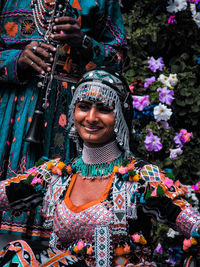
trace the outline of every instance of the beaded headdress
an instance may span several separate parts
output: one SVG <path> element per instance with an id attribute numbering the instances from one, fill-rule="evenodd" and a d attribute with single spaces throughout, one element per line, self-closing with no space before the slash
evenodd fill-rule
<path id="1" fill-rule="evenodd" d="M 71 88 L 75 90 L 71 104 L 69 110 L 69 116 L 68 129 L 70 129 L 69 136 L 76 142 L 77 148 L 81 153 L 81 149 L 79 141 L 79 137 L 76 129 L 74 123 L 74 118 L 75 106 L 77 102 L 86 99 L 93 101 L 101 101 L 105 105 L 114 107 L 115 121 L 114 130 L 116 137 L 117 142 L 125 153 L 125 156 L 130 153 L 129 142 L 129 130 L 125 119 L 123 113 L 122 109 L 129 109 L 130 105 L 126 102 L 128 98 L 129 93 L 125 86 L 124 82 L 120 79 L 120 75 L 116 72 L 112 74 L 104 70 L 92 70 L 83 75 L 82 79 L 79 82 L 76 87 Z"/>

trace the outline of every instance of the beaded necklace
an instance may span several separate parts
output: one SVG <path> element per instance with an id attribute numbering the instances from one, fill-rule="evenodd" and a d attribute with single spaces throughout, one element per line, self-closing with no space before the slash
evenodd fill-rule
<path id="1" fill-rule="evenodd" d="M 57 3 L 58 2 L 58 0 L 31 0 L 31 6 L 33 13 L 34 21 L 39 34 L 47 39 L 52 31 L 52 27 L 54 26 L 54 20 L 57 16 L 60 17 L 60 13 L 65 14 L 71 17 L 78 18 L 79 15 L 77 10 L 70 5 L 69 0 L 63 0 L 62 2 Z M 56 2 L 57 4 L 57 14 L 55 8 Z"/>
<path id="2" fill-rule="evenodd" d="M 88 179 L 101 178 L 105 178 L 113 172 L 114 166 L 117 166 L 121 164 L 123 160 L 124 155 L 123 154 L 119 149 L 116 141 L 113 141 L 101 147 L 91 148 L 88 147 L 84 145 L 82 155 L 76 158 L 75 162 L 73 162 L 72 166 L 74 169 L 75 167 L 77 172 L 81 173 L 82 177 Z"/>
<path id="3" fill-rule="evenodd" d="M 119 165 L 121 164 L 123 160 L 123 156 L 121 155 L 120 157 L 110 162 L 108 162 L 100 164 L 85 164 L 83 161 L 82 157 L 80 155 L 76 160 L 76 161 L 73 165 L 73 167 L 75 167 L 78 173 L 79 171 L 83 177 L 83 178 L 88 179 L 102 178 L 106 178 L 113 172 L 114 166 Z"/>
<path id="4" fill-rule="evenodd" d="M 36 27 L 38 31 L 41 36 L 44 36 L 47 31 L 49 30 L 50 26 L 51 17 L 53 13 L 53 8 L 55 4 L 55 1 L 49 1 L 45 0 L 44 2 L 41 0 L 31 0 L 31 6 L 33 11 L 33 15 Z"/>

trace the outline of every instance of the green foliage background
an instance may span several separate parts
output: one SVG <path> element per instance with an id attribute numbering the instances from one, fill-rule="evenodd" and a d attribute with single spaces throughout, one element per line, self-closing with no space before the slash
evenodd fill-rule
<path id="1" fill-rule="evenodd" d="M 172 127 L 170 131 L 166 131 L 157 127 L 156 121 L 140 120 L 135 121 L 136 132 L 140 134 L 135 140 L 135 151 L 138 155 L 159 166 L 163 169 L 168 168 L 172 168 L 176 179 L 180 179 L 181 182 L 187 184 L 193 184 L 200 180 L 200 81 L 200 66 L 197 62 L 197 59 L 200 54 L 200 30 L 193 20 L 188 6 L 187 10 L 176 13 L 177 24 L 168 24 L 168 19 L 172 14 L 166 11 L 167 1 L 163 0 L 157 0 L 153 1 L 145 0 L 141 1 L 135 0 L 128 4 L 128 10 L 126 9 L 123 14 L 128 41 L 128 54 L 130 58 L 130 63 L 126 70 L 125 75 L 129 83 L 132 84 L 135 78 L 140 78 L 143 80 L 156 74 L 149 70 L 147 62 L 151 55 L 156 59 L 162 56 L 165 64 L 165 71 L 159 72 L 167 75 L 177 73 L 178 83 L 174 90 L 175 98 L 172 108 L 174 113 L 174 117 L 170 125 Z M 173 161 L 169 157 L 169 149 L 175 146 L 173 139 L 174 135 L 182 128 L 193 133 L 194 136 L 190 142 L 185 144 L 183 150 L 183 154 Z M 148 152 L 144 145 L 144 140 L 146 133 L 146 128 L 153 129 L 153 133 L 162 138 L 163 148 L 160 152 Z M 150 88 L 147 92 L 142 92 L 139 88 L 135 90 L 136 95 L 149 94 L 151 102 L 159 104 L 155 96 L 155 88 Z"/>

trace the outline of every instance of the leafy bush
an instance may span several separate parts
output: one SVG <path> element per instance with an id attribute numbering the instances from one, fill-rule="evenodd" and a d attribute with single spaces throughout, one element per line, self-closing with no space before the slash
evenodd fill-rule
<path id="1" fill-rule="evenodd" d="M 200 176 L 200 79 L 199 73 L 200 71 L 199 63 L 200 47 L 200 35 L 198 26 L 192 17 L 191 8 L 198 12 L 199 4 L 190 3 L 185 1 L 175 0 L 179 3 L 173 13 L 168 12 L 170 6 L 174 5 L 172 0 L 170 5 L 166 0 L 158 0 L 152 1 L 146 0 L 140 1 L 136 0 L 128 3 L 129 10 L 124 10 L 124 19 L 128 41 L 130 63 L 126 70 L 125 75 L 133 91 L 133 96 L 149 96 L 150 104 L 141 110 L 135 109 L 134 121 L 135 127 L 135 153 L 158 165 L 163 169 L 168 168 L 173 169 L 174 176 L 182 182 L 188 184 L 193 184 L 199 180 Z M 154 109 L 160 102 L 158 89 L 166 86 L 168 91 L 173 90 L 174 101 L 169 105 L 163 103 L 167 108 L 172 110 L 172 114 L 169 119 L 164 122 L 169 124 L 169 128 L 161 122 L 155 121 Z M 193 136 L 189 142 L 185 142 L 182 148 L 183 153 L 172 160 L 170 156 L 171 149 L 176 149 L 177 145 L 174 141 L 174 137 L 179 133 L 181 129 L 186 129 L 188 133 L 193 133 Z M 148 151 L 145 145 L 145 138 L 151 133 L 159 138 L 163 148 L 158 151 Z M 167 85 L 157 80 L 161 73 L 168 77 L 172 74 L 177 75 L 178 83 L 174 86 Z M 150 69 L 148 61 L 153 57 L 156 61 L 161 57 L 165 66 L 160 70 L 158 69 L 154 72 Z M 145 79 L 152 77 L 155 76 L 155 81 L 144 90 Z M 197 18 L 200 13 L 196 13 Z"/>

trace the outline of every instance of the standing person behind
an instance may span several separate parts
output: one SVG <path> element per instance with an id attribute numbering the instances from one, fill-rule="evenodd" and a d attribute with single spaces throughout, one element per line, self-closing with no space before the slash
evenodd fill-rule
<path id="1" fill-rule="evenodd" d="M 0 0 L 0 124 L 0 178 L 4 179 L 15 175 L 33 166 L 39 155 L 50 157 L 56 154 L 69 159 L 73 156 L 73 149 L 66 134 L 65 128 L 67 121 L 68 106 L 71 100 L 71 86 L 75 83 L 82 72 L 98 65 L 109 66 L 114 69 L 121 70 L 123 63 L 123 53 L 126 49 L 126 42 L 124 28 L 118 1 L 92 0 L 70 0 L 70 10 L 66 9 L 66 15 L 56 18 L 53 28 L 53 33 L 49 40 L 58 41 L 62 44 L 60 49 L 51 91 L 49 96 L 44 118 L 44 129 L 42 129 L 44 136 L 42 145 L 32 145 L 24 140 L 31 123 L 40 90 L 38 86 L 39 76 L 51 71 L 51 66 L 55 53 L 55 47 L 50 43 L 45 43 L 43 37 L 48 28 L 55 2 L 51 0 Z M 18 233 L 28 233 L 33 236 L 43 235 L 40 231 L 40 217 L 33 223 L 34 213 L 28 217 L 24 212 L 20 217 L 15 218 L 9 213 L 4 213 L 1 226 L 4 231 L 13 230 Z M 25 226 L 29 220 L 29 227 Z"/>
<path id="2" fill-rule="evenodd" d="M 29 208 L 43 201 L 43 212 L 46 218 L 45 227 L 54 227 L 49 244 L 50 248 L 41 246 L 29 246 L 25 241 L 13 241 L 0 252 L 0 265 L 5 267 L 9 264 L 15 263 L 21 266 L 63 266 L 74 264 L 73 266 L 94 266 L 98 267 L 121 266 L 156 266 L 152 260 L 153 246 L 152 241 L 154 237 L 150 235 L 151 225 L 151 215 L 158 221 L 169 225 L 189 238 L 195 230 L 199 231 L 200 221 L 200 214 L 183 198 L 184 194 L 183 186 L 173 184 L 169 187 L 169 179 L 158 167 L 135 158 L 130 148 L 129 143 L 132 131 L 132 117 L 133 113 L 132 100 L 128 87 L 122 78 L 116 72 L 112 74 L 102 70 L 94 70 L 86 73 L 77 85 L 70 108 L 70 116 L 68 126 L 70 130 L 70 135 L 76 143 L 80 155 L 71 162 L 67 161 L 65 163 L 57 159 L 49 161 L 37 168 L 33 168 L 27 173 L 0 183 L 0 202 L 2 206 L 16 211 Z M 48 183 L 46 193 L 44 190 Z"/>

